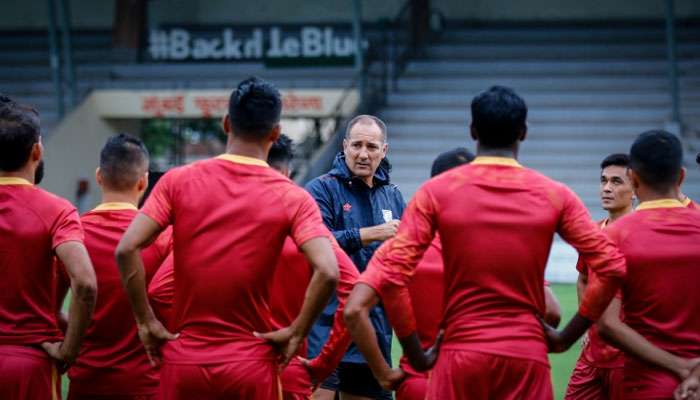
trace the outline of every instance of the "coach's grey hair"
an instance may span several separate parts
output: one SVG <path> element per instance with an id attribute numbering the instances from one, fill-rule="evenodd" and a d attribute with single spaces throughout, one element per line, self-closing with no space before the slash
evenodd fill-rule
<path id="1" fill-rule="evenodd" d="M 383 141 L 387 143 L 387 129 L 385 124 L 382 120 L 377 117 L 372 115 L 363 114 L 354 117 L 348 122 L 345 133 L 345 139 L 349 138 L 350 131 L 355 125 L 359 123 L 368 124 L 375 124 L 379 127 L 383 137 Z"/>

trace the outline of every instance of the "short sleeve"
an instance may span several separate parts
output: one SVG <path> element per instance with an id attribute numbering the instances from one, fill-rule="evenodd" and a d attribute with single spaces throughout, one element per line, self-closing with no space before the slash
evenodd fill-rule
<path id="1" fill-rule="evenodd" d="M 318 206 L 309 193 L 297 187 L 295 187 L 286 193 L 284 198 L 289 215 L 291 226 L 291 230 L 290 235 L 298 247 L 312 239 L 318 237 L 328 237 L 330 233 L 323 223 Z"/>
<path id="2" fill-rule="evenodd" d="M 84 242 L 84 234 L 77 210 L 73 207 L 67 205 L 59 214 L 51 228 L 52 246 L 54 250 L 61 244 L 70 241 Z"/>
<path id="3" fill-rule="evenodd" d="M 154 220 L 157 224 L 163 228 L 171 224 L 172 220 L 172 207 L 173 203 L 172 188 L 174 180 L 173 177 L 178 169 L 174 169 L 165 174 L 158 182 L 150 194 L 140 212 Z"/>

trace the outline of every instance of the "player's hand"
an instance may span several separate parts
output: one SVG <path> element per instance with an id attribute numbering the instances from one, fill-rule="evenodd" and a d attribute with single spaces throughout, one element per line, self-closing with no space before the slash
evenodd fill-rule
<path id="1" fill-rule="evenodd" d="M 436 362 L 444 335 L 444 330 L 440 330 L 433 345 L 425 352 L 426 363 L 428 367 L 428 369 L 432 369 Z"/>
<path id="2" fill-rule="evenodd" d="M 281 354 L 279 359 L 280 369 L 283 369 L 289 362 L 296 353 L 298 349 L 303 342 L 304 336 L 297 332 L 291 327 L 286 327 L 279 330 L 265 333 L 253 332 L 254 336 L 267 341 L 274 345 Z"/>
<path id="3" fill-rule="evenodd" d="M 700 378 L 694 375 L 692 375 L 686 379 L 678 386 L 674 392 L 674 400 L 700 400 Z"/>
<path id="4" fill-rule="evenodd" d="M 539 320 L 543 328 L 548 348 L 548 352 L 553 353 L 560 353 L 565 351 L 569 348 L 564 344 L 559 331 L 547 324 L 543 319 L 539 318 Z"/>
<path id="5" fill-rule="evenodd" d="M 162 357 L 160 352 L 160 348 L 166 340 L 174 340 L 178 338 L 179 334 L 174 334 L 168 331 L 157 318 L 152 318 L 151 320 L 143 324 L 137 324 L 138 333 L 139 337 L 143 344 L 147 354 L 150 364 L 155 367 L 162 363 Z"/>
<path id="6" fill-rule="evenodd" d="M 388 369 L 378 376 L 376 377 L 378 382 L 382 388 L 389 391 L 393 391 L 397 389 L 407 376 L 404 371 L 398 368 L 394 369 Z"/>
<path id="7" fill-rule="evenodd" d="M 687 359 L 679 358 L 679 366 L 675 370 L 676 375 L 682 380 L 686 379 L 686 378 L 690 377 L 696 367 L 700 366 L 700 358 Z"/>
<path id="8" fill-rule="evenodd" d="M 62 374 L 66 372 L 75 359 L 75 356 L 71 357 L 67 355 L 63 346 L 63 342 L 43 342 L 41 345 L 42 349 L 52 358 L 56 366 L 59 373 Z"/>

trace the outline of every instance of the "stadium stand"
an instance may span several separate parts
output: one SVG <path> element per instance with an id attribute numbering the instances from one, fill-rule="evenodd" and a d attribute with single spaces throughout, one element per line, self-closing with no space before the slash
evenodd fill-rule
<path id="1" fill-rule="evenodd" d="M 427 57 L 410 63 L 398 83 L 398 92 L 389 94 L 387 107 L 380 112 L 390 129 L 390 157 L 394 167 L 393 179 L 408 198 L 428 176 L 430 163 L 436 154 L 464 144 L 468 129 L 468 107 L 472 96 L 494 84 L 511 86 L 525 98 L 529 107 L 529 137 L 522 149 L 522 162 L 567 184 L 578 193 L 595 216 L 602 216 L 597 195 L 597 167 L 604 156 L 612 152 L 627 151 L 635 136 L 650 128 L 662 128 L 671 115 L 663 26 L 557 26 L 530 25 L 518 27 L 449 27 L 440 41 L 427 49 Z M 680 27 L 678 31 L 682 117 L 691 135 L 700 128 L 700 29 Z M 688 152 L 687 163 L 689 174 L 686 191 L 691 198 L 700 198 L 700 174 Z"/>
<path id="2" fill-rule="evenodd" d="M 261 63 L 127 63 L 119 62 L 111 50 L 111 34 L 107 31 L 86 31 L 73 34 L 78 101 L 86 96 L 91 90 L 110 88 L 128 89 L 231 88 L 247 76 L 256 75 L 275 83 L 280 89 L 301 88 L 346 88 L 352 85 L 355 74 L 352 67 L 323 68 L 282 68 L 266 69 Z M 49 134 L 58 121 L 55 91 L 48 59 L 48 41 L 46 33 L 27 33 L 0 36 L 0 87 L 7 94 L 36 107 L 41 111 L 43 127 Z"/>

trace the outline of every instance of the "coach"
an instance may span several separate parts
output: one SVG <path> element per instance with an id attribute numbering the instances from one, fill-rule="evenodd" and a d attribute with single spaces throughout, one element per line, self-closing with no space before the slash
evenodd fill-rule
<path id="1" fill-rule="evenodd" d="M 348 124 L 343 142 L 343 151 L 337 155 L 329 172 L 309 182 L 306 188 L 318 203 L 325 224 L 333 233 L 340 245 L 352 259 L 359 270 L 363 271 L 374 253 L 381 243 L 395 235 L 405 206 L 403 198 L 397 186 L 390 183 L 389 175 L 390 165 L 385 158 L 388 150 L 386 126 L 379 118 L 368 115 L 361 115 L 352 119 Z M 314 399 L 332 399 L 334 392 L 340 391 L 348 398 L 391 399 L 390 393 L 382 390 L 374 378 L 364 359 L 355 346 L 351 345 L 340 365 L 333 375 L 321 385 L 321 390 L 315 394 Z M 309 355 L 314 356 L 319 352 L 330 331 L 337 302 L 332 299 L 309 336 Z M 371 310 L 370 318 L 377 333 L 378 342 L 387 361 L 391 360 L 391 339 L 392 331 L 383 308 L 379 305 Z"/>

